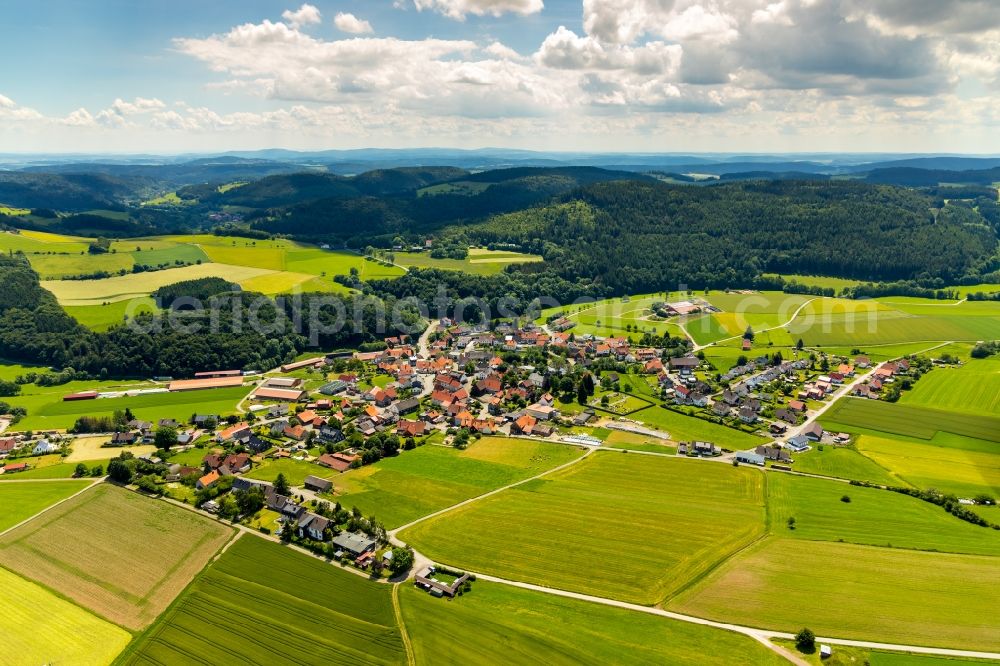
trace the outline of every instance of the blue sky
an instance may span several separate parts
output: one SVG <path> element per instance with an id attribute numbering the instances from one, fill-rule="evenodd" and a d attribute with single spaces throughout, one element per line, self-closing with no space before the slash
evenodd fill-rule
<path id="1" fill-rule="evenodd" d="M 374 146 L 501 146 L 567 150 L 758 151 L 879 150 L 961 152 L 1000 152 L 1000 4 L 990 0 L 389 0 L 315 2 L 151 0 L 6 0 L 0 10 L 6 30 L 0 45 L 0 152 L 141 151 L 171 152 L 279 147 L 323 149 Z"/>

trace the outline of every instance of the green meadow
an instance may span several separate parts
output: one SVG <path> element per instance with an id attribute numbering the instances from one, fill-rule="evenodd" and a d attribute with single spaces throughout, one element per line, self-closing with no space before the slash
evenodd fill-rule
<path id="1" fill-rule="evenodd" d="M 543 261 L 542 257 L 530 254 L 505 251 L 497 251 L 472 248 L 469 252 L 469 256 L 465 259 L 432 258 L 429 252 L 394 252 L 394 260 L 396 264 L 409 268 L 430 268 L 461 271 L 479 275 L 491 275 L 503 272 L 506 267 L 513 264 L 539 262 Z"/>
<path id="2" fill-rule="evenodd" d="M 117 384 L 113 382 L 72 382 L 63 386 L 41 388 L 29 385 L 23 388 L 31 393 L 7 399 L 10 404 L 24 406 L 28 409 L 28 415 L 16 426 L 21 430 L 68 429 L 81 416 L 111 415 L 116 411 L 130 408 L 137 418 L 156 421 L 162 418 L 172 418 L 185 423 L 193 413 L 207 413 L 228 414 L 233 413 L 237 403 L 249 392 L 249 388 L 239 387 L 183 392 L 147 394 L 137 396 L 66 402 L 62 399 L 64 395 L 85 390 L 115 391 L 139 388 L 138 384 Z"/>
<path id="3" fill-rule="evenodd" d="M 0 515 L 0 533 L 31 517 L 55 503 L 70 496 L 86 487 L 87 481 L 70 482 L 66 481 L 53 481 L 49 483 L 10 483 L 0 485 L 0 507 L 4 507 Z"/>
<path id="4" fill-rule="evenodd" d="M 249 663 L 406 664 L 406 654 L 393 609 L 391 586 L 376 584 L 324 562 L 263 539 L 244 535 L 202 572 L 171 607 L 123 653 L 114 664 Z"/>
<path id="5" fill-rule="evenodd" d="M 857 447 L 866 456 L 912 485 L 924 489 L 932 488 L 970 498 L 982 493 L 1000 498 L 1000 450 L 995 442 L 964 437 L 947 433 L 939 433 L 929 440 L 925 440 L 883 433 L 865 433 L 858 436 Z"/>
<path id="6" fill-rule="evenodd" d="M 836 481 L 816 479 L 785 474 L 770 474 L 768 478 L 768 496 L 772 532 L 778 536 L 816 541 L 832 541 L 918 550 L 1000 556 L 1000 531 L 975 525 L 954 517 L 939 506 L 905 495 L 881 489 L 854 486 Z M 794 529 L 788 529 L 787 519 L 795 517 Z"/>
<path id="7" fill-rule="evenodd" d="M 137 298 L 96 305 L 64 306 L 64 310 L 81 324 L 94 331 L 105 331 L 116 325 L 126 323 L 129 318 L 145 313 L 160 312 L 152 298 L 144 297 Z"/>
<path id="8" fill-rule="evenodd" d="M 794 471 L 888 485 L 901 486 L 908 485 L 905 481 L 861 453 L 853 446 L 836 446 L 824 445 L 821 450 L 817 445 L 808 451 L 795 454 Z"/>
<path id="9" fill-rule="evenodd" d="M 670 602 L 669 609 L 715 620 L 793 632 L 806 625 L 819 635 L 913 645 L 1000 651 L 1000 635 L 991 619 L 1000 603 L 1000 561 L 996 557 L 919 551 L 792 538 L 771 538 L 748 548 Z"/>
<path id="10" fill-rule="evenodd" d="M 436 561 L 512 579 L 645 604 L 656 604 L 758 537 L 764 531 L 764 476 L 757 470 L 673 458 L 600 451 L 570 467 L 426 521 L 403 531 L 399 537 Z"/>
<path id="11" fill-rule="evenodd" d="M 827 430 L 855 430 L 859 428 L 923 439 L 931 439 L 940 431 L 989 441 L 1000 442 L 1000 416 L 984 414 L 957 413 L 953 411 L 909 404 L 893 403 L 857 398 L 842 398 L 820 419 Z"/>
<path id="12" fill-rule="evenodd" d="M 479 580 L 472 591 L 451 602 L 435 598 L 411 586 L 403 585 L 399 592 L 403 620 L 411 641 L 416 662 L 420 664 L 542 664 L 674 664 L 689 663 L 729 665 L 775 665 L 785 663 L 779 656 L 751 639 L 739 634 L 655 616 Z"/>
<path id="13" fill-rule="evenodd" d="M 580 457 L 581 451 L 571 446 L 512 438 L 484 437 L 463 451 L 430 444 L 343 474 L 334 480 L 337 490 L 337 501 L 347 508 L 359 507 L 366 515 L 376 515 L 390 530 L 470 498 L 529 477 Z"/>
<path id="14" fill-rule="evenodd" d="M 629 418 L 666 432 L 672 441 L 709 441 L 723 447 L 735 450 L 753 447 L 766 442 L 763 438 L 692 416 L 684 414 L 659 406 L 653 406 L 631 414 Z"/>
<path id="15" fill-rule="evenodd" d="M 363 280 L 393 278 L 403 274 L 404 269 L 385 265 L 352 252 L 328 250 L 283 239 L 270 241 L 208 235 L 165 236 L 114 241 L 108 254 L 88 254 L 89 239 L 26 231 L 20 234 L 0 233 L 0 250 L 23 251 L 44 281 L 43 285 L 55 294 L 63 306 L 97 306 L 144 296 L 167 284 L 204 277 L 221 277 L 239 284 L 245 289 L 270 295 L 295 291 L 348 292 L 346 288 L 332 280 L 336 274 L 349 274 L 355 268 Z M 502 253 L 471 257 L 467 262 L 478 271 L 492 272 L 523 258 Z M 110 313 L 102 316 L 82 311 L 83 323 L 98 330 L 105 328 L 114 320 Z M 114 277 L 98 280 L 59 280 L 64 277 L 88 274 L 97 271 L 115 273 Z M 135 265 L 173 265 L 179 262 L 190 265 L 140 273 L 131 273 Z"/>

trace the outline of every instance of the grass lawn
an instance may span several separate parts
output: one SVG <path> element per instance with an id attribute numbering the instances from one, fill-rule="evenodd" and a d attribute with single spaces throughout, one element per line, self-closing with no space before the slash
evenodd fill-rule
<path id="1" fill-rule="evenodd" d="M 14 483 L 0 484 L 0 506 L 3 510 L 0 514 L 0 533 L 17 524 L 33 516 L 53 504 L 70 496 L 84 488 L 88 482 L 84 481 L 53 481 L 49 483 Z"/>
<path id="2" fill-rule="evenodd" d="M 793 632 L 806 625 L 820 635 L 906 644 L 994 651 L 1000 650 L 1000 635 L 992 618 L 1000 604 L 1000 560 L 994 557 L 936 553 L 797 539 L 771 538 L 753 546 L 712 572 L 707 578 L 669 603 L 669 609 L 712 619 Z"/>
<path id="3" fill-rule="evenodd" d="M 115 623 L 134 630 L 142 628 L 154 620 L 233 534 L 231 529 L 194 513 L 111 485 L 102 484 L 54 508 L 35 519 L 7 533 L 0 541 L 0 558 L 6 567 L 54 590 Z"/>
<path id="4" fill-rule="evenodd" d="M 250 478 L 272 482 L 277 478 L 278 474 L 283 474 L 290 485 L 295 486 L 303 486 L 305 477 L 311 475 L 326 479 L 333 479 L 337 483 L 337 477 L 341 474 L 335 470 L 324 467 L 312 462 L 290 459 L 267 459 L 244 475 Z"/>
<path id="5" fill-rule="evenodd" d="M 249 392 L 249 388 L 237 387 L 181 392 L 147 394 L 138 396 L 64 402 L 61 397 L 77 390 L 110 390 L 110 382 L 73 382 L 64 386 L 38 388 L 38 392 L 9 399 L 10 404 L 26 406 L 29 413 L 18 425 L 18 429 L 65 429 L 73 426 L 78 417 L 85 415 L 111 415 L 114 411 L 130 408 L 137 418 L 149 420 L 155 422 L 162 418 L 172 418 L 186 423 L 193 413 L 203 413 L 228 414 L 233 412 L 237 403 Z M 71 388 L 71 384 L 83 386 L 87 388 Z"/>
<path id="6" fill-rule="evenodd" d="M 470 498 L 529 477 L 567 462 L 582 455 L 579 449 L 570 446 L 510 438 L 484 437 L 463 451 L 434 445 L 426 445 L 362 468 L 348 471 L 335 480 L 338 494 L 337 501 L 349 509 L 357 506 L 366 515 L 376 515 L 390 530 L 422 517 Z"/>
<path id="7" fill-rule="evenodd" d="M 734 450 L 745 449 L 766 443 L 765 439 L 757 436 L 658 406 L 654 406 L 630 415 L 629 418 L 666 432 L 673 441 L 710 441 L 720 446 Z"/>
<path id="8" fill-rule="evenodd" d="M 390 586 L 377 584 L 321 561 L 253 536 L 244 535 L 199 575 L 173 606 L 130 646 L 115 664 L 243 663 L 248 664 L 406 664 L 406 654 L 393 609 Z"/>
<path id="9" fill-rule="evenodd" d="M 904 486 L 909 484 L 861 453 L 856 448 L 849 446 L 836 446 L 824 445 L 822 451 L 815 445 L 809 451 L 795 454 L 794 471 L 842 478 L 850 480 L 866 481 L 888 485 Z"/>
<path id="10" fill-rule="evenodd" d="M 104 666 L 112 662 L 131 640 L 131 635 L 123 629 L 97 617 L 47 590 L 0 567 L 0 589 L 4 590 L 0 598 L 0 636 L 3 642 L 3 654 L 0 661 L 6 664 L 72 664 Z"/>
<path id="11" fill-rule="evenodd" d="M 916 487 L 924 489 L 932 488 L 970 498 L 980 493 L 985 493 L 1000 498 L 1000 450 L 994 442 L 973 439 L 941 432 L 929 441 L 878 433 L 871 434 L 865 433 L 858 438 L 857 447 L 865 455 Z"/>
<path id="12" fill-rule="evenodd" d="M 846 430 L 851 431 L 861 428 L 928 440 L 940 432 L 945 432 L 1000 443 L 1000 415 L 959 413 L 951 411 L 909 404 L 894 403 L 846 397 L 841 399 L 827 411 L 821 420 L 823 426 L 828 430 Z"/>
<path id="13" fill-rule="evenodd" d="M 776 665 L 786 663 L 775 654 L 754 641 L 738 634 L 626 610 L 481 581 L 475 583 L 472 591 L 451 602 L 436 598 L 409 585 L 402 585 L 399 593 L 403 619 L 412 643 L 416 662 L 422 664 L 564 664 L 568 666 L 579 664 L 742 664 Z"/>
<path id="14" fill-rule="evenodd" d="M 772 533 L 779 536 L 817 541 L 839 541 L 877 546 L 984 555 L 1000 555 L 1000 532 L 968 523 L 949 514 L 942 507 L 891 491 L 853 486 L 841 482 L 780 474 L 769 474 L 768 479 L 768 496 Z M 788 528 L 786 522 L 790 516 L 796 519 L 794 531 Z M 841 501 L 844 496 L 850 497 L 850 502 Z"/>
<path id="15" fill-rule="evenodd" d="M 922 406 L 974 414 L 1000 414 L 1000 359 L 988 359 L 970 360 L 959 368 L 943 367 L 936 368 L 916 382 L 912 390 L 903 393 L 899 403 L 907 405 Z"/>
<path id="16" fill-rule="evenodd" d="M 764 531 L 764 478 L 757 470 L 669 458 L 600 451 L 568 469 L 516 487 L 407 529 L 400 536 L 431 558 L 463 568 L 574 591 L 647 604 L 656 604 L 705 572 L 729 554 L 757 538 Z"/>

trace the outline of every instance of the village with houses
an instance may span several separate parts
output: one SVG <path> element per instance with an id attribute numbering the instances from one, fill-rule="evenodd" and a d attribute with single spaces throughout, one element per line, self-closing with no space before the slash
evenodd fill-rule
<path id="1" fill-rule="evenodd" d="M 6 432 L 0 439 L 1 470 L 6 476 L 31 469 L 36 456 L 71 453 L 79 441 L 103 438 L 101 447 L 125 451 L 102 467 L 78 466 L 75 477 L 108 475 L 111 479 L 247 526 L 362 570 L 388 574 L 403 571 L 391 558 L 406 558 L 377 519 L 339 501 L 340 475 L 425 445 L 464 448 L 483 435 L 542 440 L 583 448 L 602 447 L 601 432 L 619 431 L 647 439 L 658 453 L 793 471 L 794 456 L 818 445 L 847 445 L 850 435 L 825 432 L 816 418 L 837 396 L 850 395 L 875 399 L 911 367 L 907 359 L 873 365 L 867 357 L 834 358 L 796 350 L 793 360 L 763 353 L 722 373 L 691 351 L 687 340 L 649 338 L 638 344 L 626 337 L 578 336 L 558 318 L 548 324 L 508 322 L 491 327 L 439 320 L 418 339 L 403 335 L 386 338 L 380 350 L 346 352 L 304 358 L 263 374 L 224 369 L 198 371 L 192 379 L 170 380 L 154 391 L 194 392 L 243 387 L 249 391 L 234 414 L 195 413 L 185 422 L 167 418 L 153 422 L 136 419 L 126 410 L 110 433 Z M 729 427 L 759 438 L 759 446 L 733 451 L 723 443 L 697 440 L 677 441 L 660 423 L 643 421 L 651 407 Z M 113 399 L 94 390 L 64 395 L 65 402 Z M 699 306 L 683 303 L 670 308 L 680 313 Z M 430 591 L 441 594 L 441 587 L 425 576 Z M 744 339 L 742 349 L 752 356 L 752 341 Z"/>

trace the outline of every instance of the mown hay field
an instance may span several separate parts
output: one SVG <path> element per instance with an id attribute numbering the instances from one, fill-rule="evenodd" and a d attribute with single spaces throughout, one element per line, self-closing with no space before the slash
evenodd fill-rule
<path id="1" fill-rule="evenodd" d="M 53 664 L 103 666 L 112 662 L 131 640 L 131 635 L 125 630 L 108 622 L 61 598 L 51 592 L 0 567 L 0 637 L 0 664 Z"/>
<path id="2" fill-rule="evenodd" d="M 856 347 L 874 344 L 897 344 L 913 342 L 960 341 L 974 341 L 1000 338 L 1000 317 L 984 316 L 967 308 L 957 306 L 949 309 L 942 307 L 926 315 L 915 315 L 900 311 L 859 312 L 824 317 L 800 316 L 787 327 L 793 338 L 801 337 L 808 346 L 847 346 Z"/>
<path id="3" fill-rule="evenodd" d="M 940 431 L 978 439 L 1000 442 L 1000 417 L 995 415 L 961 413 L 928 407 L 847 397 L 840 399 L 820 420 L 827 430 L 849 430 L 860 428 L 928 440 Z"/>
<path id="4" fill-rule="evenodd" d="M 88 486 L 89 481 L 54 481 L 47 483 L 9 483 L 0 485 L 0 533 L 33 516 L 59 501 L 71 496 Z"/>
<path id="5" fill-rule="evenodd" d="M 971 554 L 1000 556 L 1000 531 L 971 524 L 955 517 L 936 505 L 905 495 L 886 490 L 853 486 L 836 481 L 781 474 L 771 474 L 768 478 L 768 496 L 772 532 L 779 536 L 817 541 L 833 541 L 899 548 Z M 787 520 L 795 517 L 794 529 L 788 529 Z"/>
<path id="6" fill-rule="evenodd" d="M 110 442 L 111 437 L 106 435 L 101 436 L 83 436 L 75 438 L 71 445 L 71 452 L 65 459 L 66 463 L 88 462 L 110 460 L 124 452 L 128 452 L 137 457 L 156 453 L 157 449 L 153 444 L 122 447 L 104 446 Z"/>
<path id="7" fill-rule="evenodd" d="M 169 664 L 192 663 L 227 664 L 406 664 L 406 654 L 394 614 L 390 586 L 378 584 L 343 571 L 337 567 L 254 536 L 243 535 L 196 579 L 180 599 L 117 660 L 116 664 Z"/>
<path id="8" fill-rule="evenodd" d="M 598 452 L 570 467 L 426 521 L 403 531 L 399 537 L 436 561 L 507 578 L 644 604 L 658 603 L 764 532 L 764 480 L 761 471 L 693 461 L 615 452 Z"/>
<path id="9" fill-rule="evenodd" d="M 923 406 L 975 414 L 1000 414 L 1000 359 L 973 359 L 958 368 L 943 367 L 935 369 L 922 377 L 914 385 L 913 389 L 903 393 L 899 403 L 906 405 Z"/>
<path id="10" fill-rule="evenodd" d="M 366 515 L 374 515 L 390 529 L 484 493 L 534 475 L 580 457 L 582 451 L 570 446 L 512 438 L 484 437 L 463 451 L 434 445 L 427 445 L 355 470 L 351 470 L 334 479 L 339 502 L 349 509 L 357 506 Z"/>
<path id="11" fill-rule="evenodd" d="M 102 484 L 65 502 L 6 534 L 0 540 L 0 558 L 6 567 L 63 595 L 112 622 L 133 630 L 143 628 L 155 619 L 233 534 L 231 529 L 187 510 L 110 485 Z"/>
<path id="12" fill-rule="evenodd" d="M 807 626 L 819 635 L 913 645 L 992 651 L 1000 651 L 1000 632 L 996 632 L 995 611 L 1000 605 L 1000 559 L 988 556 L 939 553 L 797 539 L 770 538 L 739 554 L 669 603 L 669 609 L 711 619 L 791 632 Z"/>
<path id="13" fill-rule="evenodd" d="M 404 623 L 409 634 L 417 663 L 462 666 L 476 664 L 548 664 L 572 666 L 579 664 L 699 664 L 776 666 L 787 662 L 758 643 L 740 634 L 509 586 L 480 581 L 474 584 L 473 591 L 452 602 L 434 598 L 412 586 L 402 586 L 399 593 Z"/>

